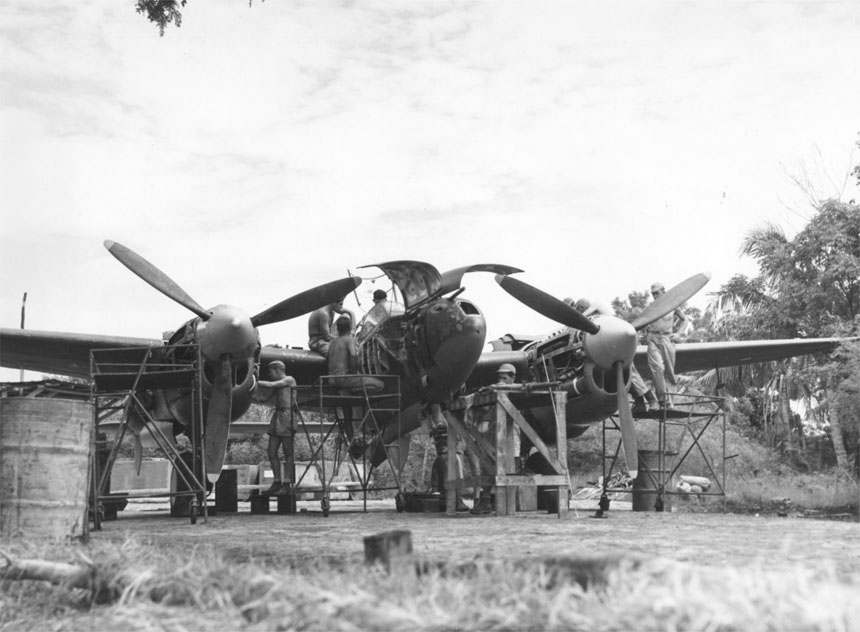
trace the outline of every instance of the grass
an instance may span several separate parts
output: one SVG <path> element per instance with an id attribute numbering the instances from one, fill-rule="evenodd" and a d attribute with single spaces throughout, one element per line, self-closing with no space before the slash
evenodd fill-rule
<path id="1" fill-rule="evenodd" d="M 755 475 L 745 475 L 740 474 L 731 477 L 727 485 L 727 500 L 733 508 L 759 511 L 776 508 L 797 511 L 809 510 L 829 514 L 837 513 L 857 516 L 860 512 L 860 488 L 855 481 L 829 473 L 808 474 L 777 470 L 761 472 Z"/>
<path id="2" fill-rule="evenodd" d="M 209 547 L 183 548 L 149 544 L 133 538 L 121 544 L 102 543 L 80 548 L 96 563 L 105 603 L 94 603 L 91 592 L 28 581 L 4 581 L 0 627 L 5 632 L 24 630 L 377 630 L 740 630 L 852 630 L 860 626 L 855 594 L 857 587 L 838 580 L 834 573 L 797 567 L 790 572 L 769 572 L 753 567 L 740 570 L 706 569 L 668 561 L 615 557 L 505 561 L 420 561 L 421 573 L 411 564 L 389 574 L 380 567 L 353 562 L 312 562 L 297 568 L 262 559 L 238 562 Z M 10 542 L 12 556 L 74 561 L 77 548 L 59 545 L 29 546 Z"/>

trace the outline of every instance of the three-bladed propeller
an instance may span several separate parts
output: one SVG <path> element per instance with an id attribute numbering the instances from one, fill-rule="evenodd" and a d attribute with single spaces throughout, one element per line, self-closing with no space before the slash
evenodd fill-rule
<path id="1" fill-rule="evenodd" d="M 572 307 L 550 295 L 517 279 L 497 274 L 495 278 L 500 286 L 515 298 L 537 312 L 563 325 L 577 329 L 593 335 L 601 333 L 600 350 L 605 359 L 609 354 L 616 378 L 617 401 L 625 460 L 630 476 L 634 479 L 638 473 L 638 449 L 631 407 L 624 380 L 623 369 L 632 363 L 636 343 L 627 344 L 629 336 L 633 336 L 629 325 L 602 331 L 598 325 Z M 676 309 L 699 291 L 710 279 L 709 273 L 699 273 L 687 279 L 660 296 L 643 311 L 631 324 L 634 331 L 639 331 Z M 610 364 L 604 364 L 608 369 Z"/>
<path id="2" fill-rule="evenodd" d="M 255 327 L 287 320 L 340 300 L 361 283 L 360 277 L 348 277 L 312 288 L 287 299 L 251 317 L 235 307 L 220 305 L 210 310 L 205 310 L 173 280 L 151 263 L 133 251 L 118 243 L 108 240 L 103 243 L 109 252 L 141 279 L 198 316 L 203 322 L 198 328 L 196 335 L 205 359 L 216 366 L 215 378 L 208 396 L 207 413 L 204 432 L 205 466 L 207 477 L 214 482 L 219 477 L 225 456 L 230 423 L 232 419 L 233 387 L 233 365 L 237 362 L 248 362 L 259 343 Z"/>

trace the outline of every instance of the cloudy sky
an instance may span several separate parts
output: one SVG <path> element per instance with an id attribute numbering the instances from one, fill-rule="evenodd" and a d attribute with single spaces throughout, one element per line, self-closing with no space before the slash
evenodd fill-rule
<path id="1" fill-rule="evenodd" d="M 0 206 L 1 326 L 18 327 L 22 294 L 27 291 L 27 328 L 156 337 L 191 315 L 136 278 L 103 249 L 104 239 L 117 240 L 156 264 L 205 307 L 227 302 L 254 313 L 309 287 L 353 273 L 374 276 L 378 270 L 358 267 L 395 259 L 422 259 L 443 270 L 474 263 L 505 263 L 525 269 L 520 278 L 558 296 L 589 296 L 607 301 L 660 280 L 669 286 L 701 270 L 715 276 L 695 305 L 737 272 L 755 273 L 753 262 L 739 257 L 740 242 L 750 230 L 771 221 L 794 233 L 811 214 L 791 177 L 807 179 L 820 197 L 858 197 L 848 173 L 860 160 L 855 146 L 860 128 L 860 17 L 853 2 L 580 2 L 304 1 L 188 0 L 181 28 L 169 27 L 164 36 L 126 1 L 36 3 L 10 0 L 0 4 Z M 554 325 L 506 296 L 488 274 L 466 276 L 467 293 L 487 315 L 489 335 L 549 332 Z M 263 328 L 263 343 L 306 345 L 305 319 Z M 362 306 L 381 281 L 358 288 Z"/>

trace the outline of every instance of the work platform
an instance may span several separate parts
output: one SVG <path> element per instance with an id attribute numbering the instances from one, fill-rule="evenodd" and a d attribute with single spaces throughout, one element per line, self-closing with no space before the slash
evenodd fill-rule
<path id="1" fill-rule="evenodd" d="M 391 487 L 374 486 L 373 491 L 396 489 L 397 507 L 401 512 L 403 508 L 400 472 L 408 450 L 410 436 L 402 437 L 399 429 L 400 397 L 399 377 L 394 375 L 347 374 L 321 376 L 315 386 L 316 398 L 315 404 L 319 412 L 318 433 L 311 432 L 300 413 L 301 426 L 312 452 L 307 466 L 293 485 L 297 490 L 313 465 L 319 471 L 322 490 L 321 508 L 324 516 L 328 516 L 331 508 L 331 491 L 339 491 L 334 479 L 343 462 L 350 463 L 358 476 L 359 490 L 362 494 L 365 512 L 367 508 L 367 495 L 371 488 L 371 480 L 378 462 L 387 463 L 390 468 L 395 485 Z M 396 420 L 395 442 L 385 443 L 384 431 L 389 428 L 391 420 Z M 334 439 L 333 458 L 330 462 L 326 458 L 326 444 L 330 437 Z M 328 416 L 334 416 L 335 422 L 327 425 L 321 421 Z"/>
<path id="2" fill-rule="evenodd" d="M 171 514 L 185 513 L 194 525 L 201 511 L 205 522 L 208 516 L 204 467 L 205 458 L 203 436 L 202 396 L 199 372 L 202 364 L 198 345 L 170 345 L 156 348 L 147 347 L 92 350 L 90 354 L 91 376 L 91 395 L 95 430 L 91 453 L 93 521 L 95 530 L 100 529 L 107 505 L 132 498 L 169 497 L 172 503 Z M 127 433 L 138 435 L 147 432 L 170 463 L 177 478 L 176 489 L 168 492 L 145 491 L 128 493 L 119 498 L 109 493 L 110 475 L 123 439 Z M 180 389 L 188 393 L 190 418 L 185 430 L 189 443 L 184 448 L 173 442 L 150 415 L 148 403 L 143 400 L 149 390 Z M 105 433 L 99 433 L 100 424 L 116 415 L 120 415 L 119 431 L 114 441 L 107 440 Z"/>
<path id="3" fill-rule="evenodd" d="M 657 440 L 648 450 L 640 449 L 638 457 L 639 471 L 633 486 L 633 510 L 663 512 L 671 496 L 692 496 L 689 492 L 676 491 L 675 481 L 684 468 L 696 467 L 696 477 L 707 477 L 715 486 L 706 491 L 696 492 L 694 496 L 721 496 L 725 507 L 726 462 L 734 456 L 726 457 L 726 426 L 725 413 L 721 407 L 724 398 L 718 397 L 681 394 L 673 394 L 674 407 L 667 409 L 634 412 L 634 418 L 639 428 L 646 424 L 656 424 Z M 606 511 L 610 508 L 609 492 L 632 492 L 629 488 L 611 487 L 608 483 L 620 461 L 619 457 L 623 447 L 620 437 L 614 444 L 614 448 L 607 452 L 607 433 L 620 432 L 620 422 L 617 414 L 605 419 L 602 430 L 603 466 L 602 494 L 599 503 L 600 511 Z M 703 446 L 703 436 L 715 423 L 719 424 L 721 435 L 718 450 Z M 691 464 L 691 457 L 699 458 L 699 463 Z M 641 436 L 645 433 L 640 430 L 637 434 Z"/>
<path id="4" fill-rule="evenodd" d="M 448 423 L 448 455 L 455 455 L 458 438 L 462 438 L 478 457 L 482 472 L 481 476 L 465 478 L 458 477 L 457 459 L 447 458 L 446 511 L 447 515 L 456 515 L 457 491 L 467 487 L 495 487 L 495 511 L 497 515 L 510 515 L 521 509 L 537 509 L 526 502 L 526 498 L 536 498 L 538 488 L 550 488 L 558 495 L 557 514 L 561 518 L 567 515 L 570 489 L 570 480 L 567 461 L 567 440 L 565 411 L 567 393 L 547 385 L 514 384 L 494 387 L 474 394 L 454 399 L 449 406 L 446 416 Z M 553 474 L 518 474 L 514 434 L 520 431 L 525 435 L 552 468 Z M 547 446 L 519 409 L 538 407 L 552 407 L 555 419 L 556 443 L 554 447 Z"/>

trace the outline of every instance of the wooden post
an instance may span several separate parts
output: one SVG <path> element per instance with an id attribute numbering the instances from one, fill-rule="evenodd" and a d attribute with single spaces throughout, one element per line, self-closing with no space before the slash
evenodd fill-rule
<path id="1" fill-rule="evenodd" d="M 508 472 L 507 463 L 511 456 L 507 439 L 507 428 L 508 416 L 505 410 L 499 403 L 499 399 L 507 395 L 497 391 L 494 408 L 495 416 L 495 438 L 496 452 L 495 475 L 495 510 L 498 515 L 508 515 L 507 489 L 507 483 L 500 483 Z"/>
<path id="2" fill-rule="evenodd" d="M 447 469 L 446 480 L 444 484 L 445 492 L 445 506 L 447 515 L 456 515 L 456 501 L 458 489 L 456 487 L 454 482 L 459 478 L 458 473 L 456 451 L 456 447 L 458 435 L 456 429 L 449 424 L 447 435 L 447 450 L 446 461 Z"/>
<path id="3" fill-rule="evenodd" d="M 556 447 L 557 460 L 562 467 L 562 472 L 568 477 L 567 486 L 558 486 L 558 517 L 563 518 L 567 516 L 569 507 L 568 491 L 570 487 L 569 473 L 567 457 L 566 412 L 566 405 L 567 393 L 564 391 L 552 391 L 551 393 L 554 409 L 556 425 L 556 434 L 557 438 Z"/>
<path id="4" fill-rule="evenodd" d="M 412 550 L 411 534 L 410 530 L 394 530 L 370 536 L 364 538 L 365 559 L 367 564 L 380 563 L 388 572 L 407 569 L 412 565 Z"/>

